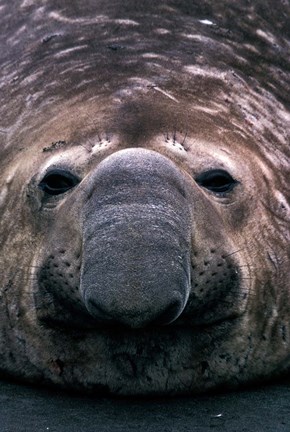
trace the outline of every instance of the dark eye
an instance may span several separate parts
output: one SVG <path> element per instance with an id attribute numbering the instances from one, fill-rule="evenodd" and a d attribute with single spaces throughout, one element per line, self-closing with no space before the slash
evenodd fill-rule
<path id="1" fill-rule="evenodd" d="M 39 188 L 43 190 L 46 193 L 50 195 L 58 195 L 63 193 L 67 191 L 77 185 L 81 181 L 75 176 L 67 171 L 58 169 L 60 170 L 53 170 L 47 173 L 39 184 Z"/>
<path id="2" fill-rule="evenodd" d="M 201 186 L 213 192 L 218 193 L 223 193 L 231 191 L 238 182 L 235 180 L 233 178 L 229 173 L 225 171 L 220 169 L 210 170 L 202 173 L 196 178 L 196 182 Z"/>

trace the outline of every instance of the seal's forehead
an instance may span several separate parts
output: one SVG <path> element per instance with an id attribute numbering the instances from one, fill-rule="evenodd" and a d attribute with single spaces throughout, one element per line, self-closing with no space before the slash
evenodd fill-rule
<path id="1" fill-rule="evenodd" d="M 0 113 L 0 139 L 15 143 L 14 131 L 19 130 L 28 137 L 27 129 L 41 131 L 35 122 L 50 125 L 50 118 L 57 116 L 62 119 L 57 125 L 67 129 L 72 109 L 67 101 L 74 100 L 74 110 L 87 114 L 86 125 L 90 117 L 98 129 L 103 119 L 109 118 L 108 124 L 133 133 L 147 123 L 147 129 L 177 127 L 196 132 L 206 127 L 205 114 L 223 128 L 226 122 L 233 128 L 255 127 L 253 134 L 265 135 L 273 130 L 280 141 L 287 142 L 285 122 L 289 124 L 289 114 L 285 107 L 289 106 L 290 85 L 289 26 L 290 7 L 288 2 L 269 0 L 252 4 L 241 1 L 209 1 L 165 0 L 161 2 L 115 0 L 111 1 L 91 0 L 86 2 L 47 0 L 13 0 L 0 6 L 0 58 L 1 62 L 0 81 L 1 100 Z M 269 136 L 263 141 L 267 152 L 267 141 L 274 142 Z M 273 128 L 273 110 L 278 116 Z M 52 141 L 63 139 L 64 132 Z M 66 109 L 65 122 L 61 111 Z"/>
<path id="2" fill-rule="evenodd" d="M 247 77 L 257 78 L 284 96 L 286 87 L 282 88 L 284 66 L 280 68 L 278 62 L 283 57 L 284 64 L 289 62 L 288 27 L 289 5 L 268 0 L 262 8 L 257 1 L 254 6 L 241 1 L 236 2 L 234 7 L 222 1 L 189 2 L 185 0 L 176 1 L 168 0 L 157 3 L 147 0 L 140 2 L 132 1 L 98 1 L 78 2 L 42 0 L 36 3 L 28 0 L 18 1 L 14 0 L 2 6 L 0 19 L 4 24 L 0 29 L 2 70 L 7 84 L 21 82 L 22 86 L 41 96 L 45 90 L 51 93 L 59 91 L 60 83 L 67 91 L 82 91 L 88 82 L 98 82 L 98 92 L 117 88 L 131 78 L 142 78 L 150 85 L 160 85 L 173 78 L 183 81 L 193 73 L 193 68 L 200 71 L 199 82 L 206 70 L 206 82 L 219 78 L 223 82 L 223 72 L 233 69 Z M 271 75 L 263 76 L 271 66 Z"/>
<path id="3" fill-rule="evenodd" d="M 14 16 L 10 18 L 14 32 L 6 36 L 6 45 L 9 49 L 4 55 L 4 63 L 7 68 L 6 73 L 10 72 L 9 79 L 14 82 L 19 81 L 31 89 L 36 88 L 40 90 L 39 82 L 50 84 L 42 86 L 42 91 L 58 92 L 65 84 L 67 97 L 71 86 L 72 92 L 81 91 L 89 85 L 97 84 L 98 92 L 108 92 L 108 88 L 113 91 L 121 87 L 139 88 L 143 86 L 164 84 L 172 76 L 179 77 L 182 67 L 195 63 L 201 52 L 202 37 L 198 45 L 193 43 L 189 36 L 195 33 L 200 35 L 202 24 L 195 18 L 169 14 L 166 8 L 161 9 L 161 15 L 157 8 L 151 16 L 146 8 L 141 14 L 138 8 L 129 6 L 123 10 L 118 2 L 113 2 L 117 10 L 113 9 L 111 3 L 98 8 L 98 1 L 93 12 L 85 8 L 80 14 L 74 5 L 68 6 L 65 1 L 60 8 L 50 2 L 39 7 L 35 5 L 29 8 L 22 5 L 23 20 L 15 30 Z M 207 56 L 207 66 L 214 62 L 212 49 L 212 55 Z M 207 39 L 207 49 L 210 50 L 210 44 Z"/>

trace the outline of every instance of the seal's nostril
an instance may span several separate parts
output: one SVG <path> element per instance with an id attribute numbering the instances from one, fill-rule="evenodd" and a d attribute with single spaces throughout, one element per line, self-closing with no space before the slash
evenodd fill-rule
<path id="1" fill-rule="evenodd" d="M 110 314 L 106 311 L 92 299 L 89 298 L 86 302 L 86 305 L 87 309 L 92 316 L 98 320 L 103 322 L 112 321 L 113 319 Z"/>
<path id="2" fill-rule="evenodd" d="M 183 306 L 181 302 L 182 301 L 176 300 L 170 304 L 166 309 L 162 311 L 158 317 L 154 320 L 152 324 L 159 325 L 167 325 L 171 323 L 177 319 L 181 313 L 183 309 Z"/>
<path id="3" fill-rule="evenodd" d="M 98 301 L 97 299 L 90 295 L 87 295 L 85 301 L 86 307 L 91 316 L 95 319 L 98 324 L 102 326 L 124 326 L 134 328 L 141 328 L 164 325 L 168 325 L 177 319 L 184 309 L 184 303 L 181 298 L 174 298 L 168 305 L 164 304 L 160 304 L 156 309 L 156 303 L 150 308 L 143 309 L 135 307 L 131 308 L 127 305 L 127 307 L 119 307 L 112 309 Z"/>

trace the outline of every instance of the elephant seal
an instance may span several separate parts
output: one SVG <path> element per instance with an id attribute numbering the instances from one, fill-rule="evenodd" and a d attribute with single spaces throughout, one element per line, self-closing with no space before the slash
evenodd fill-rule
<path id="1" fill-rule="evenodd" d="M 190 394 L 220 388 L 231 388 L 287 373 L 289 369 L 290 348 L 289 247 L 290 196 L 289 181 L 290 156 L 289 1 L 210 1 L 164 0 L 157 4 L 150 1 L 90 0 L 85 2 L 12 0 L 1 4 L 0 138 L 1 142 L 0 173 L 0 266 L 1 282 L 0 317 L 1 375 L 15 377 L 30 382 L 86 391 L 119 394 Z"/>

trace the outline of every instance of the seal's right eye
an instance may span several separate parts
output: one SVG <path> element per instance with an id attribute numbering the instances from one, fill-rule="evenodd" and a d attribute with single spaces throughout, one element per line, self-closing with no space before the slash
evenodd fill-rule
<path id="1" fill-rule="evenodd" d="M 232 191 L 238 182 L 226 171 L 221 169 L 212 169 L 202 173 L 196 178 L 196 182 L 201 186 L 217 194 L 221 194 L 226 193 Z"/>
<path id="2" fill-rule="evenodd" d="M 43 190 L 46 193 L 50 195 L 58 195 L 62 194 L 76 186 L 80 182 L 79 178 L 67 171 L 59 169 L 55 169 L 47 173 L 44 177 L 39 184 L 39 188 Z"/>

